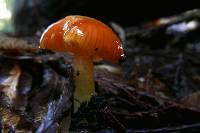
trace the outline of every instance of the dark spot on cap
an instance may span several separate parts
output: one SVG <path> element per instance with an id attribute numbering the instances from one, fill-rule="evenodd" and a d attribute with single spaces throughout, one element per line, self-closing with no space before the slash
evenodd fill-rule
<path id="1" fill-rule="evenodd" d="M 98 51 L 98 48 L 95 48 L 95 51 Z"/>
<path id="2" fill-rule="evenodd" d="M 79 76 L 80 74 L 80 72 L 78 70 L 76 73 L 76 76 Z"/>
<path id="3" fill-rule="evenodd" d="M 126 56 L 120 56 L 122 57 L 118 60 L 119 64 L 123 63 L 126 59 Z"/>

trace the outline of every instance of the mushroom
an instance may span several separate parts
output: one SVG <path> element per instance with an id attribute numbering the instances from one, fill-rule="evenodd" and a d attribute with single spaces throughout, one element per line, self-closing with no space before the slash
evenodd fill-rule
<path id="1" fill-rule="evenodd" d="M 117 63 L 124 58 L 123 48 L 121 42 L 115 33 L 106 25 L 98 20 L 89 17 L 76 15 L 71 15 L 73 16 L 68 16 L 54 23 L 47 28 L 42 35 L 40 41 L 40 48 L 53 50 L 61 52 L 71 52 L 74 56 L 73 62 L 74 66 L 74 79 L 75 83 L 74 102 L 74 111 L 76 111 L 82 102 L 89 102 L 92 95 L 95 91 L 94 79 L 93 74 L 93 61 L 96 60 L 103 59 L 109 61 L 113 63 Z"/>

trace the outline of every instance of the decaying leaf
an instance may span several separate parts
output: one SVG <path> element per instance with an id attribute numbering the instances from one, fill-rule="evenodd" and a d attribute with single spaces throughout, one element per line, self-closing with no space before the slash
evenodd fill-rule
<path id="1" fill-rule="evenodd" d="M 0 124 L 4 127 L 2 127 L 4 131 L 9 130 L 7 129 L 11 126 L 16 127 L 18 123 L 20 120 L 20 119 L 19 115 L 18 115 L 14 113 L 8 109 L 4 108 L 1 107 L 0 109 L 1 123 L 3 124 Z"/>
<path id="2" fill-rule="evenodd" d="M 3 41 L 0 37 L 0 119 L 1 127 L 3 127 L 3 132 L 36 132 L 40 133 L 46 130 L 55 129 L 56 132 L 60 128 L 61 128 L 59 124 L 66 118 L 69 117 L 69 113 L 72 105 L 72 93 L 73 89 L 72 74 L 72 70 L 71 66 L 68 61 L 64 59 L 64 55 L 60 54 L 56 54 L 50 51 L 41 50 L 23 41 L 16 39 L 6 37 Z M 49 126 L 41 126 L 45 124 Z M 57 124 L 57 128 L 53 127 Z M 50 118 L 54 121 L 49 121 Z M 49 114 L 53 114 L 50 117 Z M 47 121 L 44 119 L 47 118 Z"/>
<path id="3" fill-rule="evenodd" d="M 8 52 L 13 53 L 25 51 L 30 52 L 36 51 L 37 48 L 33 45 L 35 44 L 28 44 L 28 42 L 24 40 L 11 37 L 4 36 L 0 36 L 0 51 L 3 52 Z"/>
<path id="4" fill-rule="evenodd" d="M 10 71 L 8 77 L 4 78 L 6 79 L 0 79 L 3 80 L 0 84 L 1 88 L 1 91 L 5 93 L 5 95 L 9 97 L 10 101 L 12 101 L 16 99 L 17 95 L 19 79 L 21 74 L 21 71 L 18 65 L 15 65 Z M 0 75 L 1 77 L 4 75 Z"/>
<path id="5" fill-rule="evenodd" d="M 189 107 L 192 107 L 197 109 L 200 110 L 200 103 L 199 105 L 200 101 L 200 91 L 196 92 L 195 92 L 186 97 L 184 97 L 181 101 L 181 103 Z"/>

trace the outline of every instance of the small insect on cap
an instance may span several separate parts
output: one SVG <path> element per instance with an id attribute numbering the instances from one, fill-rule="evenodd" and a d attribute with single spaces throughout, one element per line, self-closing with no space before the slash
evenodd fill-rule
<path id="1" fill-rule="evenodd" d="M 68 16 L 49 26 L 44 32 L 41 38 L 40 43 L 40 48 L 49 49 L 58 51 L 63 52 L 70 52 L 76 54 L 86 54 L 93 58 L 94 60 L 97 59 L 104 59 L 111 62 L 116 63 L 123 58 L 124 58 L 124 55 L 122 46 L 121 42 L 117 36 L 112 30 L 112 29 L 103 23 L 95 19 L 89 17 L 83 16 L 78 16 L 74 15 L 76 16 Z"/>

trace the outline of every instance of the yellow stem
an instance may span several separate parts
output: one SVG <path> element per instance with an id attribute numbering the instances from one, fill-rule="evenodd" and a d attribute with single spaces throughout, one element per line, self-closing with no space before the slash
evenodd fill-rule
<path id="1" fill-rule="evenodd" d="M 94 83 L 93 66 L 93 62 L 92 58 L 86 55 L 80 54 L 76 54 L 74 60 L 74 77 L 75 85 L 74 102 L 74 112 L 76 112 L 80 106 L 81 103 L 86 102 L 86 103 L 89 102 L 90 99 L 95 90 Z"/>

